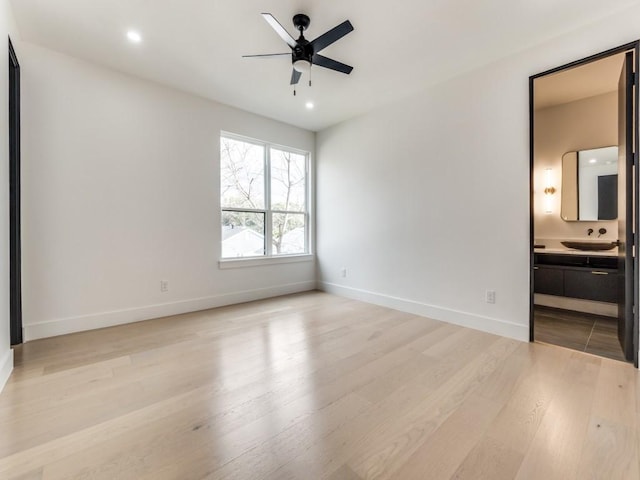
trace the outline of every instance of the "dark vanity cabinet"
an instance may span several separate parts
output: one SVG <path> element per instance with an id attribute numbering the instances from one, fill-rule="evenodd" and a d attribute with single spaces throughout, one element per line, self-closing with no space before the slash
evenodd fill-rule
<path id="1" fill-rule="evenodd" d="M 617 267 L 617 257 L 592 255 L 572 255 L 536 253 L 534 261 L 534 292 L 544 294 L 613 303 L 618 303 L 617 293 L 619 277 Z"/>

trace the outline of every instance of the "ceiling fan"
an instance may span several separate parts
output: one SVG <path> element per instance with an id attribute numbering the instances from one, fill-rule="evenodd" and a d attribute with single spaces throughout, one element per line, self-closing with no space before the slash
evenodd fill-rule
<path id="1" fill-rule="evenodd" d="M 335 42 L 349 33 L 354 29 L 351 23 L 347 20 L 313 40 L 309 41 L 304 37 L 303 33 L 310 24 L 310 18 L 304 14 L 296 14 L 293 18 L 293 24 L 300 33 L 298 40 L 294 39 L 280 23 L 269 13 L 262 13 L 263 17 L 275 31 L 287 44 L 292 52 L 271 54 L 251 55 L 244 55 L 243 58 L 253 58 L 257 57 L 264 58 L 291 55 L 293 67 L 290 84 L 295 86 L 299 81 L 302 73 L 309 73 L 312 64 L 347 74 L 351 73 L 353 67 L 321 55 L 318 52 Z"/>

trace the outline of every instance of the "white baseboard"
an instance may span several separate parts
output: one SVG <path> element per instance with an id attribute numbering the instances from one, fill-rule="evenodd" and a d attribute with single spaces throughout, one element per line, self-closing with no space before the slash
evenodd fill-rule
<path id="1" fill-rule="evenodd" d="M 4 358 L 0 358 L 0 391 L 1 393 L 13 369 L 13 350 L 9 349 L 3 357 Z"/>
<path id="2" fill-rule="evenodd" d="M 316 288 L 316 281 L 306 281 L 226 294 L 199 298 L 175 302 L 79 316 L 46 321 L 24 325 L 25 342 L 33 340 L 129 323 L 197 311 L 256 300 L 312 290 Z"/>
<path id="3" fill-rule="evenodd" d="M 326 292 L 414 314 L 498 335 L 522 341 L 529 342 L 529 327 L 524 325 L 450 309 L 435 306 L 410 300 L 326 282 L 318 282 L 318 288 Z"/>

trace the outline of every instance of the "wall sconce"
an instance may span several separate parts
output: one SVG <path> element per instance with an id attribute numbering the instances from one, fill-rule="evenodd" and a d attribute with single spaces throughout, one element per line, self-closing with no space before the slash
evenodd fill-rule
<path id="1" fill-rule="evenodd" d="M 556 189 L 553 187 L 552 182 L 552 169 L 548 167 L 545 171 L 546 178 L 544 193 L 548 195 L 551 195 L 555 193 Z"/>
<path id="2" fill-rule="evenodd" d="M 549 214 L 553 212 L 553 208 L 552 195 L 557 191 L 553 185 L 552 178 L 552 169 L 548 167 L 545 171 L 545 187 L 544 191 L 545 195 L 545 213 Z"/>

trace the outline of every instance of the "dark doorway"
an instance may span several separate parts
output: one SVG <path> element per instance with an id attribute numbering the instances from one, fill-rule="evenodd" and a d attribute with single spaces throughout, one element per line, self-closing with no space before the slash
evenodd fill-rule
<path id="1" fill-rule="evenodd" d="M 637 162 L 639 147 L 637 77 L 639 69 L 640 42 L 634 42 L 530 77 L 530 263 L 530 339 L 633 362 L 638 367 L 638 246 L 635 240 L 639 224 L 638 189 L 640 180 Z M 602 115 L 584 114 L 597 108 Z M 576 84 L 586 89 L 577 90 Z"/>
<path id="2" fill-rule="evenodd" d="M 22 324 L 21 277 L 21 234 L 20 187 L 21 183 L 20 172 L 20 66 L 12 44 L 10 38 L 8 42 L 9 54 L 9 181 L 10 198 L 9 202 L 10 214 L 10 337 L 11 345 L 23 343 Z"/>

